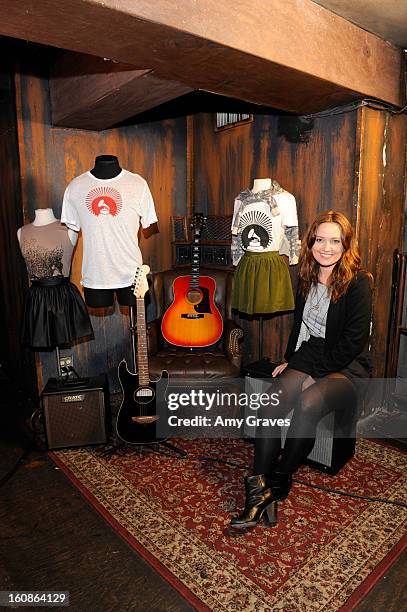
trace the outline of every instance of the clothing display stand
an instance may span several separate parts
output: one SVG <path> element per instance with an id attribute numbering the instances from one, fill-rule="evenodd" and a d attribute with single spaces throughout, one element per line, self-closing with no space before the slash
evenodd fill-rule
<path id="1" fill-rule="evenodd" d="M 259 356 L 258 360 L 247 365 L 243 367 L 243 375 L 261 375 L 266 378 L 270 378 L 273 370 L 278 364 L 271 361 L 269 357 L 263 355 L 263 340 L 264 314 L 258 314 L 259 322 L 259 329 L 258 356 Z"/>
<path id="2" fill-rule="evenodd" d="M 62 379 L 62 374 L 60 360 L 60 351 L 58 346 L 56 346 L 55 349 L 57 365 L 58 378 Z"/>
<path id="3" fill-rule="evenodd" d="M 259 360 L 263 360 L 263 325 L 264 319 L 263 315 L 259 315 Z"/>
<path id="4" fill-rule="evenodd" d="M 263 357 L 263 343 L 264 319 L 279 311 L 288 311 L 294 308 L 294 299 L 291 280 L 288 267 L 280 256 L 287 256 L 289 265 L 297 265 L 299 247 L 298 220 L 295 197 L 287 191 L 273 178 L 254 178 L 251 189 L 242 190 L 235 198 L 231 230 L 232 236 L 231 250 L 233 263 L 236 267 L 232 303 L 232 308 L 249 315 L 259 321 L 258 334 L 258 363 L 269 361 Z M 265 286 L 273 287 L 273 291 L 266 291 Z"/>
<path id="5" fill-rule="evenodd" d="M 96 156 L 94 166 L 90 171 L 81 174 L 73 179 L 66 187 L 63 200 L 61 220 L 67 227 L 76 231 L 82 230 L 84 242 L 82 267 L 85 301 L 91 307 L 100 308 L 114 305 L 114 291 L 120 305 L 129 305 L 131 353 L 131 366 L 126 370 L 131 370 L 134 375 L 137 371 L 137 361 L 138 357 L 135 344 L 136 334 L 136 311 L 126 290 L 123 279 L 137 270 L 143 260 L 138 241 L 138 232 L 141 225 L 145 229 L 158 221 L 155 211 L 153 199 L 147 182 L 140 176 L 122 168 L 116 155 L 103 154 Z M 105 451 L 110 454 L 123 445 L 136 446 L 114 438 L 111 449 Z M 111 251 L 106 246 L 108 236 L 110 244 L 125 242 L 125 248 Z M 114 253 L 115 269 L 111 268 L 111 258 Z M 183 456 L 183 451 L 167 445 Z M 119 215 L 121 219 L 116 223 L 113 219 Z M 96 264 L 94 253 L 99 253 Z M 82 205 L 85 200 L 88 210 Z M 156 436 L 149 438 L 155 440 Z"/>

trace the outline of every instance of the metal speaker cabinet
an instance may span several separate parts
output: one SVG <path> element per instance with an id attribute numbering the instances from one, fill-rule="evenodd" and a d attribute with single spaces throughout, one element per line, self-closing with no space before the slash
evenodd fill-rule
<path id="1" fill-rule="evenodd" d="M 109 400 L 107 380 L 105 374 L 94 378 L 80 379 L 63 382 L 58 379 L 49 379 L 42 393 L 41 398 L 48 448 L 53 449 L 82 446 L 105 443 L 107 439 L 109 427 Z"/>

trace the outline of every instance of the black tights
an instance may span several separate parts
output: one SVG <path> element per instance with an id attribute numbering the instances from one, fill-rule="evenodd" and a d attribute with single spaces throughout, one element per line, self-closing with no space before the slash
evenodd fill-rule
<path id="1" fill-rule="evenodd" d="M 274 428 L 274 437 L 258 437 L 267 435 L 267 429 L 258 430 L 256 435 L 254 461 L 254 474 L 268 474 L 277 467 L 278 472 L 292 474 L 304 461 L 314 446 L 317 424 L 322 418 L 334 410 L 341 423 L 349 423 L 355 414 L 357 402 L 357 396 L 355 387 L 347 377 L 339 373 L 333 373 L 315 381 L 308 375 L 297 370 L 287 368 L 276 381 L 279 391 L 279 405 L 275 407 L 260 408 L 258 418 L 284 418 L 294 409 L 284 448 L 281 452 L 281 438 L 278 432 L 279 428 Z M 280 463 L 276 463 L 281 453 Z"/>

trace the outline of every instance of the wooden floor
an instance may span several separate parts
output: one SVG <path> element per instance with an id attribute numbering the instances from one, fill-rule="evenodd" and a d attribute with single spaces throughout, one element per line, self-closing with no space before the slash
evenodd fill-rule
<path id="1" fill-rule="evenodd" d="M 186 611 L 194 609 L 132 549 L 115 533 L 48 458 L 45 452 L 33 451 L 26 458 L 12 477 L 2 487 L 0 494 L 0 590 L 61 590 L 70 592 L 70 608 L 58 608 L 82 612 L 101 611 Z M 356 609 L 360 612 L 407 612 L 407 555 L 403 555 L 389 570 L 374 589 Z M 3 427 L 3 439 L 0 445 L 0 478 L 13 466 L 21 454 L 25 442 L 20 433 Z"/>

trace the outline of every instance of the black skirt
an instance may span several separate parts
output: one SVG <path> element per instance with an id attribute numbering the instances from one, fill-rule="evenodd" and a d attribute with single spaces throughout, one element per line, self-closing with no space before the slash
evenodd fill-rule
<path id="1" fill-rule="evenodd" d="M 311 336 L 308 341 L 304 341 L 299 348 L 288 360 L 288 367 L 300 371 L 309 375 L 314 378 L 318 378 L 315 374 L 315 369 L 318 363 L 323 356 L 324 351 L 325 339 Z M 366 378 L 370 377 L 370 371 L 369 364 L 362 359 L 356 358 L 344 368 L 338 371 L 351 379 Z"/>
<path id="2" fill-rule="evenodd" d="M 25 304 L 22 331 L 22 343 L 34 349 L 50 349 L 65 344 L 70 344 L 75 340 L 93 334 L 91 322 L 84 302 L 78 289 L 65 277 L 51 277 L 32 281 L 26 297 Z"/>

